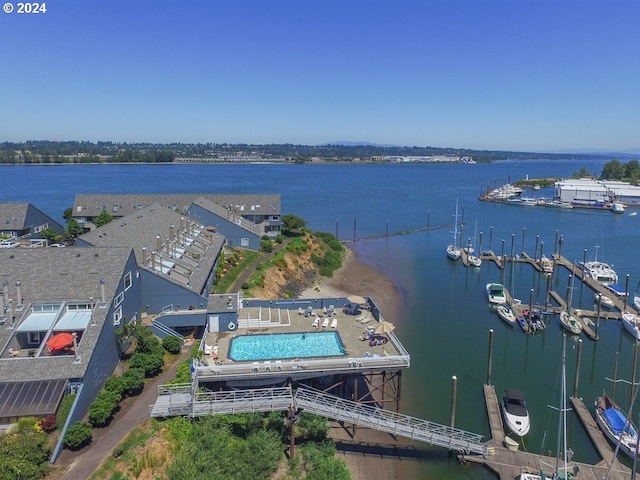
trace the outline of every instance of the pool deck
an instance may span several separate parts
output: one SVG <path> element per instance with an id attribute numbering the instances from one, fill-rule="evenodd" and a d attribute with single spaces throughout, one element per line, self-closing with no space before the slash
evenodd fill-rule
<path id="1" fill-rule="evenodd" d="M 401 368 L 409 368 L 410 356 L 393 332 L 383 334 L 389 340 L 385 345 L 370 346 L 368 341 L 359 340 L 368 328 L 375 328 L 380 324 L 369 311 L 364 310 L 357 315 L 349 315 L 341 309 L 336 309 L 331 316 L 319 309 L 309 312 L 305 310 L 292 310 L 269 307 L 243 307 L 240 313 L 237 332 L 216 332 L 208 333 L 205 338 L 206 350 L 211 352 L 204 355 L 197 367 L 198 381 L 213 381 L 244 380 L 258 382 L 278 381 L 288 377 L 293 379 L 325 375 L 363 372 L 396 371 Z M 314 332 L 315 331 L 338 331 L 346 353 L 342 356 L 276 359 L 268 361 L 234 361 L 229 358 L 230 341 L 236 336 L 261 334 Z M 319 327 L 312 326 L 317 315 L 319 319 Z M 332 320 L 337 320 L 337 328 L 331 328 Z M 323 320 L 328 318 L 328 325 L 323 327 Z"/>

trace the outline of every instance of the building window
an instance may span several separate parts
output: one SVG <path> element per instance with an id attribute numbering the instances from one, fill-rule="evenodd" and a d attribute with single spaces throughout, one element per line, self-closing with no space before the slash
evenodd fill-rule
<path id="1" fill-rule="evenodd" d="M 35 233 L 39 233 L 43 230 L 48 228 L 48 223 L 46 223 L 35 227 Z"/>
<path id="2" fill-rule="evenodd" d="M 124 283 L 125 291 L 129 289 L 131 287 L 132 283 L 132 276 L 131 272 L 129 272 L 125 275 L 124 279 Z"/>
<path id="3" fill-rule="evenodd" d="M 241 238 L 241 246 L 249 246 L 249 238 L 243 237 L 245 238 Z"/>
<path id="4" fill-rule="evenodd" d="M 114 205 L 113 208 L 113 212 L 117 212 L 118 210 L 118 205 Z"/>
<path id="5" fill-rule="evenodd" d="M 122 308 L 118 308 L 114 313 L 113 315 L 114 317 L 114 326 L 119 326 L 122 320 Z"/>
<path id="6" fill-rule="evenodd" d="M 272 221 L 279 221 L 279 216 L 273 215 L 269 217 L 269 220 Z"/>
<path id="7" fill-rule="evenodd" d="M 40 337 L 41 332 L 28 332 L 28 344 L 32 345 L 36 345 L 40 344 L 41 340 L 41 335 Z"/>
<path id="8" fill-rule="evenodd" d="M 124 292 L 120 292 L 114 299 L 114 307 L 116 307 L 122 303 L 124 299 Z"/>

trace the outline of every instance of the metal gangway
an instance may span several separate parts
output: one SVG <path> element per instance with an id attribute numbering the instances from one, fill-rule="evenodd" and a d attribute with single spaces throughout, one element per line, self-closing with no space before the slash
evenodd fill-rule
<path id="1" fill-rule="evenodd" d="M 338 421 L 344 421 L 358 426 L 362 426 L 376 430 L 446 448 L 467 454 L 471 453 L 480 454 L 486 457 L 488 453 L 488 446 L 481 442 L 482 435 L 473 433 L 375 407 L 343 399 L 321 392 L 299 387 L 294 396 L 294 403 L 297 408 L 302 408 L 306 411 Z"/>
<path id="2" fill-rule="evenodd" d="M 482 435 L 473 433 L 375 407 L 347 400 L 322 392 L 300 386 L 294 393 L 290 387 L 283 387 L 211 392 L 199 392 L 192 396 L 190 384 L 160 386 L 158 400 L 150 408 L 150 417 L 192 416 L 280 411 L 291 409 L 301 409 L 337 421 L 341 421 L 442 447 L 466 454 L 488 455 L 488 446 L 481 442 Z"/>
<path id="3" fill-rule="evenodd" d="M 284 411 L 293 405 L 293 397 L 291 388 L 285 387 L 244 390 L 197 392 L 194 398 L 191 392 L 191 385 L 187 384 L 180 385 L 164 385 L 159 387 L 159 395 L 155 404 L 150 407 L 150 417 L 190 416 L 200 416 L 222 414 L 254 413 L 259 412 Z"/>

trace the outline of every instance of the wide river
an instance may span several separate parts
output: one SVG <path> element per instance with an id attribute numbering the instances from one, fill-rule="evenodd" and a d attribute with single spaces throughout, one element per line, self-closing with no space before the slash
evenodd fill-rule
<path id="1" fill-rule="evenodd" d="M 516 254 L 523 250 L 533 256 L 536 242 L 550 255 L 560 234 L 563 238 L 562 255 L 580 261 L 586 248 L 588 261 L 596 257 L 615 266 L 623 286 L 629 274 L 629 291 L 634 292 L 640 279 L 639 216 L 613 214 L 608 211 L 569 210 L 502 205 L 477 201 L 483 184 L 494 179 L 567 178 L 584 166 L 592 174 L 599 174 L 605 161 L 589 160 L 500 161 L 491 164 L 321 165 L 112 165 L 0 166 L 0 202 L 29 202 L 62 222 L 62 212 L 73 205 L 75 193 L 170 193 L 195 192 L 218 193 L 281 193 L 283 212 L 302 216 L 312 230 L 332 232 L 344 240 L 418 228 L 453 223 L 457 199 L 465 222 L 463 239 L 483 236 L 483 249 L 491 248 L 499 254 L 503 240 L 508 255 L 514 242 Z M 448 260 L 444 250 L 453 237 L 450 227 L 418 233 L 372 240 L 361 240 L 351 245 L 361 260 L 383 270 L 400 288 L 403 305 L 402 318 L 392 319 L 397 325 L 396 333 L 412 356 L 411 368 L 403 375 L 402 412 L 448 425 L 450 419 L 451 377 L 458 377 L 456 427 L 489 436 L 482 386 L 486 382 L 489 329 L 494 329 L 493 382 L 499 395 L 507 386 L 524 390 L 532 419 L 532 429 L 525 442 L 525 449 L 536 452 L 556 451 L 557 413 L 547 405 L 558 405 L 562 335 L 557 318 L 549 318 L 546 332 L 528 336 L 502 322 L 487 307 L 485 284 L 492 281 L 502 282 L 527 304 L 532 288 L 535 302 L 544 302 L 546 279 L 526 264 L 501 270 L 486 261 L 478 271 Z M 599 342 L 583 339 L 579 393 L 589 407 L 604 388 L 611 392 L 616 353 L 619 352 L 618 378 L 631 379 L 635 344 L 617 321 L 601 321 Z M 463 467 L 444 449 L 416 444 L 422 453 L 418 460 L 403 461 L 403 478 L 455 479 L 491 479 L 495 477 L 481 466 Z M 593 462 L 599 460 L 580 424 L 569 414 L 568 444 L 578 461 Z M 576 369 L 576 342 L 569 339 L 567 351 L 567 390 L 572 393 Z M 592 306 L 593 293 L 577 283 L 573 291 L 573 306 Z M 616 400 L 628 409 L 629 386 L 618 382 Z M 567 293 L 567 273 L 557 277 L 552 287 L 563 296 Z M 551 189 L 543 189 L 534 196 L 552 196 Z M 376 299 L 383 309 L 388 299 Z"/>

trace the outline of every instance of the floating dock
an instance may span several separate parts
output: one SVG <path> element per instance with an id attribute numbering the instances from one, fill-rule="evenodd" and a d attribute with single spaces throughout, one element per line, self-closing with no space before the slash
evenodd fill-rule
<path id="1" fill-rule="evenodd" d="M 489 454 L 484 457 L 480 455 L 459 455 L 460 461 L 484 465 L 498 475 L 501 480 L 512 480 L 518 475 L 524 472 L 538 473 L 542 470 L 549 479 L 556 465 L 556 458 L 517 450 L 517 452 L 506 447 L 504 429 L 498 399 L 493 385 L 484 384 L 484 391 L 485 400 L 492 438 L 487 442 Z M 608 472 L 610 480 L 622 480 L 631 479 L 631 471 L 615 459 L 611 468 L 610 463 L 613 458 L 613 451 L 600 431 L 581 399 L 573 397 L 571 399 L 574 409 L 602 459 L 598 464 L 592 465 L 580 462 L 568 461 L 569 471 L 579 473 L 572 478 L 579 479 L 599 479 L 604 478 Z"/>

